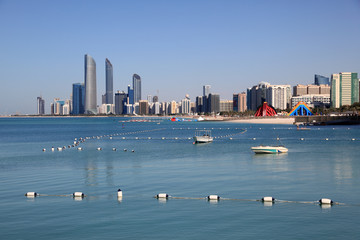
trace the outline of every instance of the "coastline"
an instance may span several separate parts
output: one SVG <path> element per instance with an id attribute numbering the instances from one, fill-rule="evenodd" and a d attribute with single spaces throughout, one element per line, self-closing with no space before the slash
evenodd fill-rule
<path id="1" fill-rule="evenodd" d="M 295 121 L 295 118 L 293 117 L 288 117 L 286 118 L 254 118 L 240 119 L 228 120 L 227 122 L 240 123 L 244 123 L 261 124 L 278 124 L 293 125 Z"/>
<path id="2" fill-rule="evenodd" d="M 279 124 L 292 125 L 296 122 L 294 117 L 266 117 L 268 118 L 260 117 L 233 118 L 221 117 L 204 117 L 204 122 L 211 121 L 221 121 L 233 123 L 241 123 L 264 124 Z M 16 116 L 0 116 L 0 118 L 85 118 L 89 117 L 92 118 L 99 118 L 116 117 L 120 118 L 124 117 L 143 118 L 172 118 L 173 116 L 165 115 L 167 116 L 142 116 L 136 115 L 138 116 L 120 115 L 79 115 L 75 116 L 69 115 L 64 116 L 62 115 L 40 115 L 42 116 L 36 115 L 18 115 Z M 176 116 L 175 117 L 182 118 L 195 119 L 194 116 Z"/>

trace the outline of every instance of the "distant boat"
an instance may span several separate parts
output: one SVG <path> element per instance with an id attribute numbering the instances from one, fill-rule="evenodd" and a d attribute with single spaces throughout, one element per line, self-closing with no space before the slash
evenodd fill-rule
<path id="1" fill-rule="evenodd" d="M 194 143 L 208 143 L 213 141 L 213 137 L 211 137 L 211 131 L 209 130 L 199 130 L 195 132 L 195 136 L 193 137 L 194 141 Z"/>
<path id="2" fill-rule="evenodd" d="M 297 130 L 310 130 L 310 128 L 302 127 L 301 128 L 298 124 L 297 126 Z"/>
<path id="3" fill-rule="evenodd" d="M 200 116 L 197 120 L 198 121 L 204 121 L 204 118 Z"/>
<path id="4" fill-rule="evenodd" d="M 282 153 L 287 153 L 288 151 L 288 149 L 286 147 L 282 146 L 265 146 L 259 145 L 261 146 L 251 147 L 251 149 L 252 151 L 257 154 L 265 154 Z"/>

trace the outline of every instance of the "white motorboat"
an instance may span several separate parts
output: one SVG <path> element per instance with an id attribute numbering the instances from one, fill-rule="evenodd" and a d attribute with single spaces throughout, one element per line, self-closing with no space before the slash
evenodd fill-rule
<path id="1" fill-rule="evenodd" d="M 261 146 L 251 147 L 251 149 L 252 151 L 257 154 L 265 154 L 282 153 L 287 153 L 288 151 L 288 149 L 286 147 L 282 146 L 265 146 L 259 145 Z"/>
<path id="2" fill-rule="evenodd" d="M 213 137 L 211 137 L 211 131 L 209 130 L 200 130 L 195 132 L 195 136 L 193 137 L 194 141 L 194 143 L 208 143 L 213 141 Z"/>

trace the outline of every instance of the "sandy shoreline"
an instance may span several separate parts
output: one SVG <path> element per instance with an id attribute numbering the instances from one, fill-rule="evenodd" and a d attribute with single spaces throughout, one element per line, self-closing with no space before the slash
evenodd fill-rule
<path id="1" fill-rule="evenodd" d="M 241 123 L 245 123 L 262 124 L 286 124 L 290 125 L 294 124 L 295 120 L 295 118 L 253 118 L 249 119 L 244 119 L 230 120 L 226 122 Z"/>

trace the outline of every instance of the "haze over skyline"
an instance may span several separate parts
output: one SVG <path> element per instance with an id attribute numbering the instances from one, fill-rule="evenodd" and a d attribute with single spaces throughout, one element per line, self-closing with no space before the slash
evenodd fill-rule
<path id="1" fill-rule="evenodd" d="M 70 99 L 73 83 L 84 82 L 84 55 L 88 54 L 96 60 L 97 92 L 98 104 L 101 104 L 101 95 L 105 93 L 105 58 L 109 59 L 113 65 L 114 93 L 118 90 L 126 90 L 127 85 L 132 85 L 132 77 L 136 72 L 142 79 L 142 98 L 159 93 L 159 101 L 181 100 L 188 93 L 193 102 L 196 96 L 202 95 L 202 85 L 211 85 L 211 91 L 220 94 L 221 99 L 232 99 L 232 94 L 244 91 L 248 88 L 262 81 L 278 84 L 306 84 L 313 83 L 315 73 L 330 77 L 332 73 L 345 72 L 360 72 L 360 1 L 355 0 L 337 1 L 259 1 L 231 1 L 211 0 L 181 1 L 90 1 L 0 0 L 0 62 L 1 70 L 0 115 L 36 113 L 36 97 L 42 95 L 46 102 L 46 113 L 49 113 L 49 107 L 53 98 Z"/>

